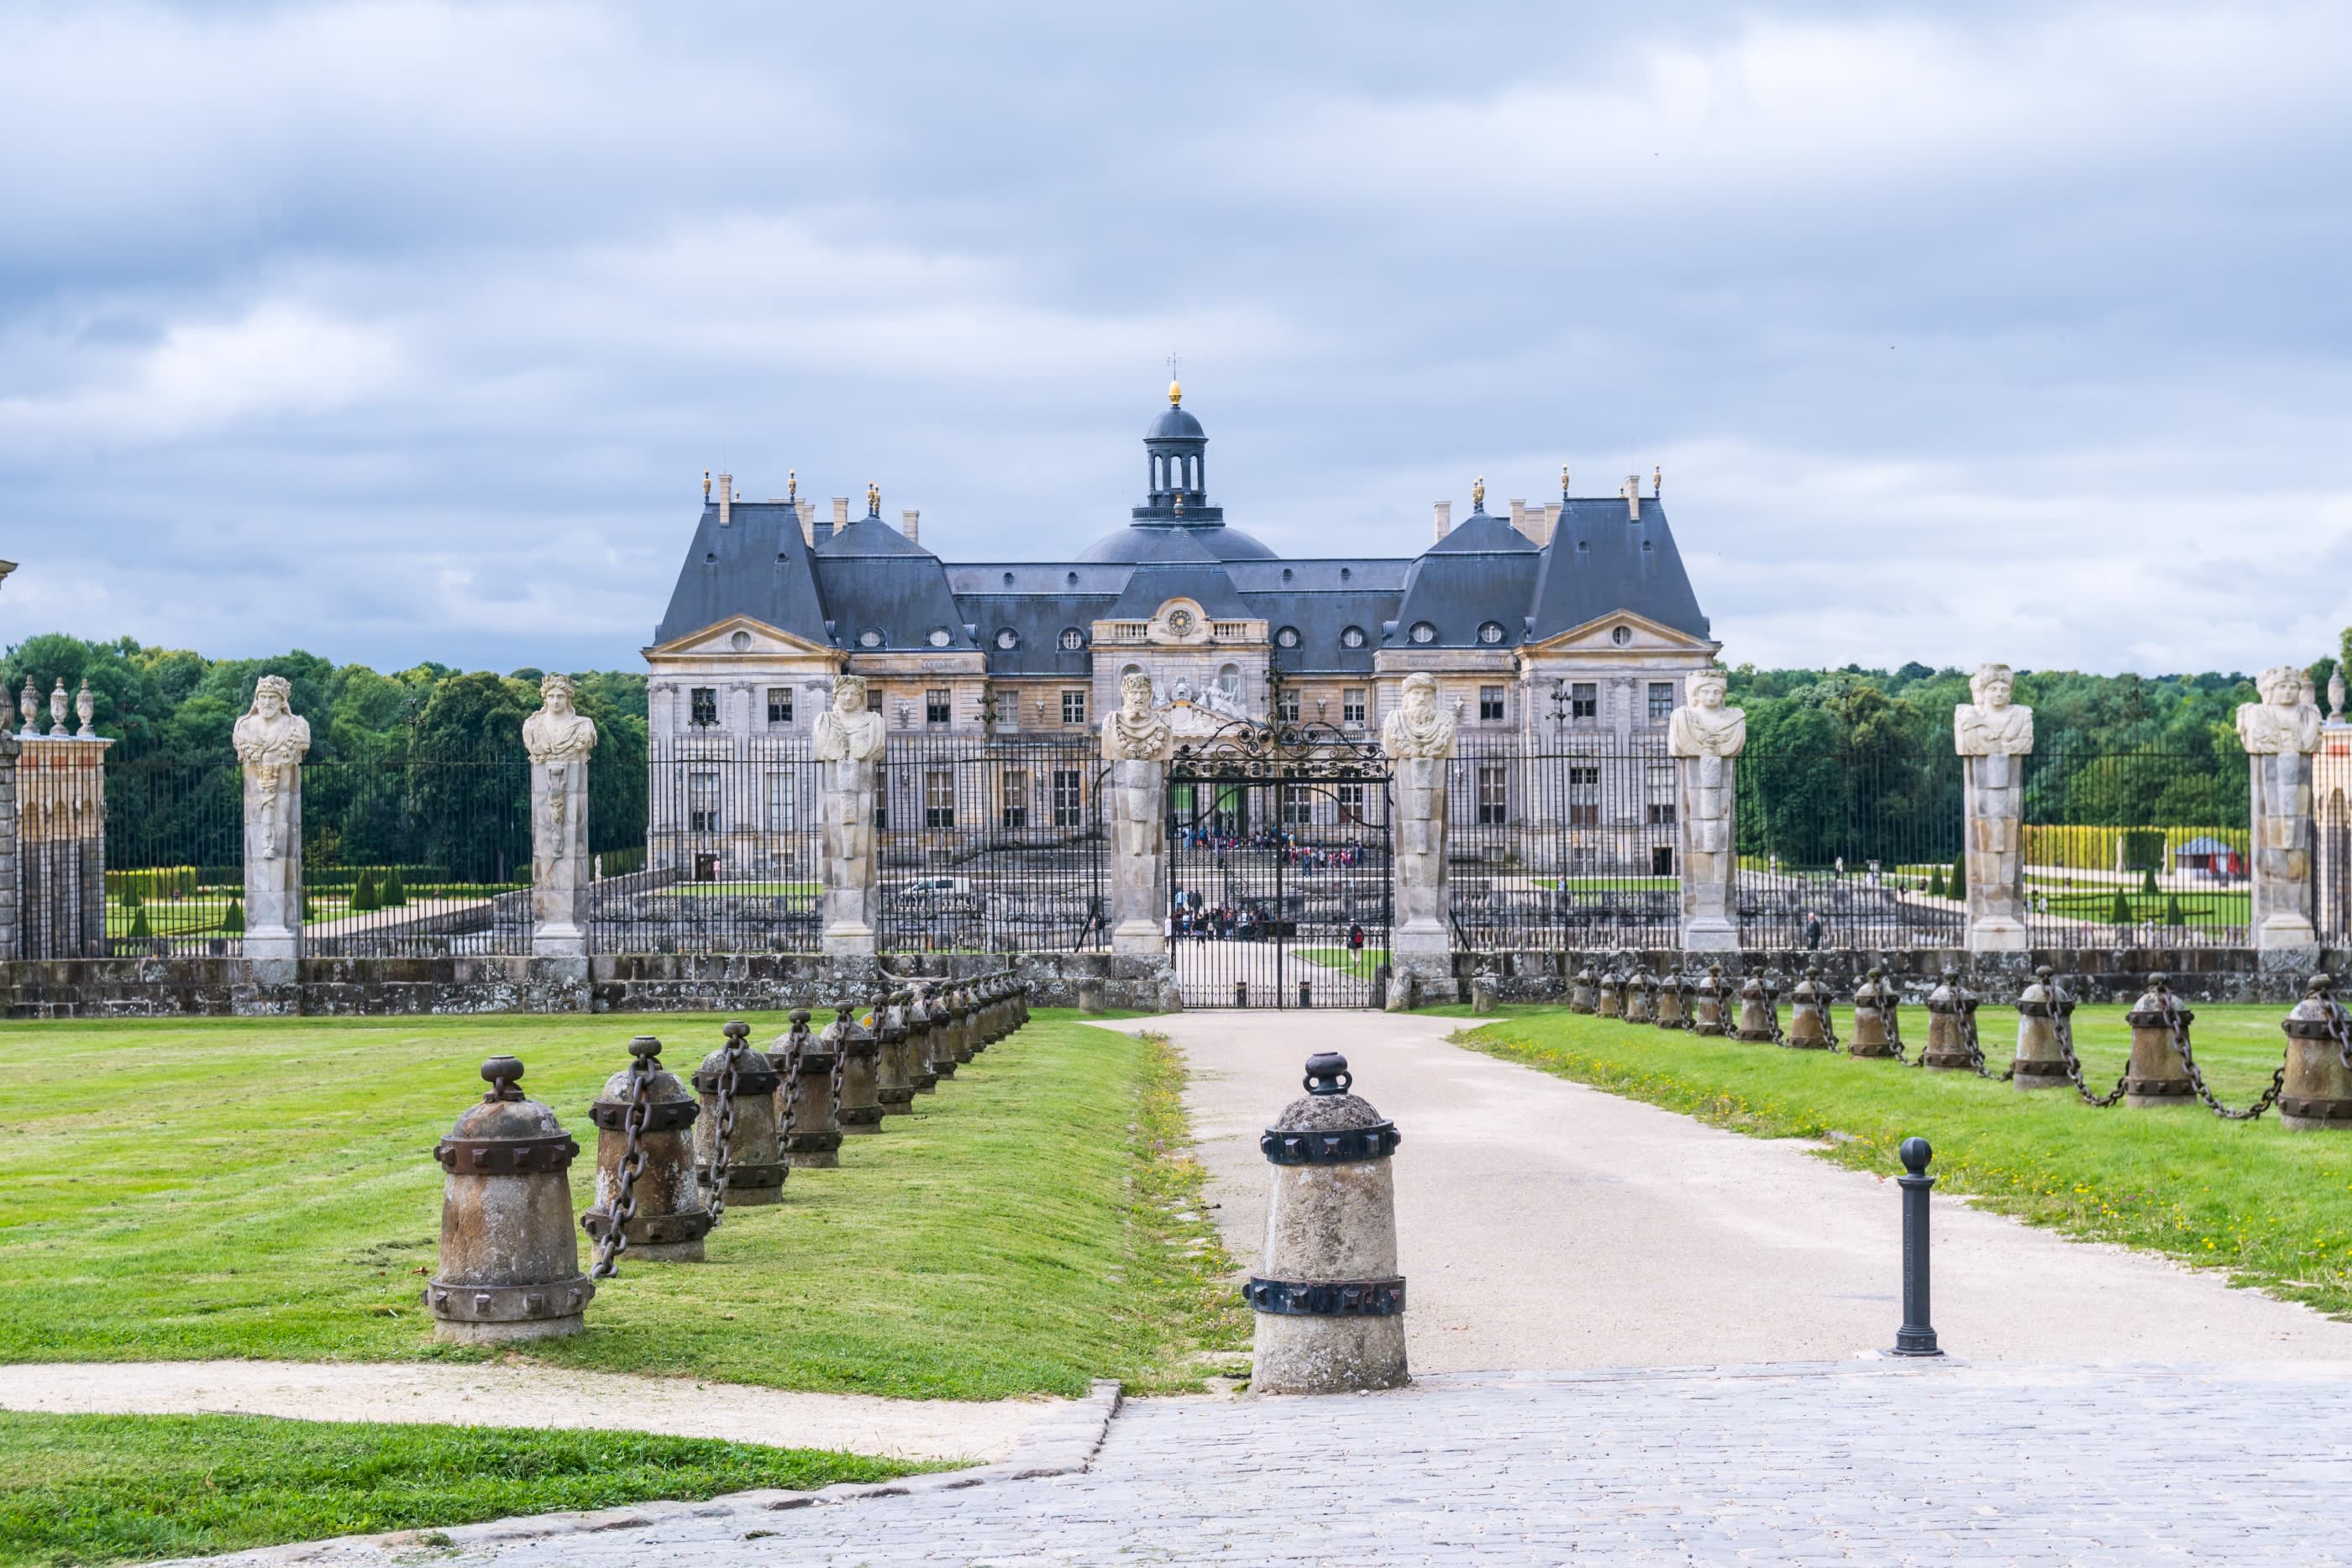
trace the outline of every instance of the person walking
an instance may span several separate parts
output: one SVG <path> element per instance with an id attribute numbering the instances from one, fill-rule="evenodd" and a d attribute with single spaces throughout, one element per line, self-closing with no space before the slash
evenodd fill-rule
<path id="1" fill-rule="evenodd" d="M 1806 946 L 1809 951 L 1818 951 L 1822 935 L 1822 925 L 1816 913 L 1809 910 L 1805 912 L 1803 930 Z"/>

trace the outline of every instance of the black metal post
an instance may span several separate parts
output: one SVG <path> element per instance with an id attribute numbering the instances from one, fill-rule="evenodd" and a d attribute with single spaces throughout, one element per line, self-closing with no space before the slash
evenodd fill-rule
<path id="1" fill-rule="evenodd" d="M 1933 1155 L 1926 1139 L 1916 1136 L 1904 1140 L 1897 1153 L 1906 1173 L 1895 1179 L 1902 1189 L 1903 1220 L 1903 1320 L 1892 1354 L 1924 1357 L 1942 1355 L 1930 1318 L 1929 1197 L 1936 1179 L 1925 1173 Z"/>

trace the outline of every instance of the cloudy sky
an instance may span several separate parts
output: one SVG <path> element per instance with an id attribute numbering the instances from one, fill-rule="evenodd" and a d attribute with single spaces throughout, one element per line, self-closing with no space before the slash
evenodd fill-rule
<path id="1" fill-rule="evenodd" d="M 2246 669 L 2327 652 L 2352 614 L 2352 12 L 2339 5 L 261 5 L 14 1 L 0 9 L 0 555 L 23 563 L 0 595 L 0 639 L 56 629 L 248 655 L 293 646 L 380 665 L 635 667 L 689 536 L 704 467 L 733 472 L 745 497 L 859 495 L 871 478 L 949 559 L 1053 559 L 1119 523 L 1143 486 L 1139 437 L 1177 352 L 1229 519 L 1292 555 L 1418 550 L 1435 499 L 1551 497 L 1563 463 L 1588 494 L 1663 464 L 1669 513 L 1727 660 L 1780 664 L 2009 661 L 2101 670 Z"/>

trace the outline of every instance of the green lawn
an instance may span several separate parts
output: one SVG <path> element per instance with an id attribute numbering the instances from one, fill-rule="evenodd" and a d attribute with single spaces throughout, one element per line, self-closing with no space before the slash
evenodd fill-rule
<path id="1" fill-rule="evenodd" d="M 9 1089 L 0 1104 L 9 1197 L 0 1207 L 0 1361 L 262 1357 L 325 1360 L 477 1359 L 485 1353 L 437 1344 L 416 1298 L 436 1258 L 441 1174 L 428 1150 L 480 1089 L 482 1058 L 509 1052 L 526 1061 L 525 1086 L 593 1148 L 585 1106 L 636 1032 L 661 1035 L 682 1073 L 720 1041 L 719 1015 L 32 1022 L 11 1025 Z M 794 1171 L 781 1207 L 731 1209 L 701 1265 L 627 1262 L 590 1307 L 589 1333 L 530 1350 L 547 1362 L 801 1388 L 966 1398 L 1082 1392 L 1097 1376 L 1154 1390 L 1197 1384 L 1193 1353 L 1245 1343 L 1185 1146 L 1178 1060 L 1165 1046 L 1083 1026 L 1069 1013 L 1042 1012 L 876 1136 L 848 1139 L 839 1171 Z M 586 1155 L 572 1166 L 575 1204 L 585 1206 L 593 1173 Z M 755 1016 L 754 1040 L 770 1040 L 784 1020 Z"/>
<path id="2" fill-rule="evenodd" d="M 1989 1206 L 2077 1236 L 2154 1249 L 2334 1314 L 2352 1314 L 2352 1137 L 2284 1133 L 2272 1114 L 2252 1124 L 2225 1124 L 2199 1107 L 2092 1110 L 2069 1091 L 2018 1092 L 2009 1084 L 1820 1052 L 1718 1040 L 1549 1009 L 1513 1009 L 1461 1038 L 1475 1049 L 1763 1137 L 1844 1138 L 1823 1148 L 1824 1158 L 1884 1174 L 1896 1170 L 1895 1145 L 1914 1133 L 1932 1141 L 1940 1190 L 1983 1195 Z M 2197 1006 L 2191 1044 L 2218 1098 L 2242 1107 L 2265 1089 L 2282 1056 L 2284 1006 Z M 2095 1091 L 2112 1089 L 2127 1054 L 2123 1008 L 2105 1005 L 2076 1013 L 2077 1049 Z M 2014 1051 L 2014 1013 L 1988 1006 L 1979 1017 L 1988 1057 L 1998 1072 Z M 1906 1037 L 1924 1040 L 1927 1015 L 1905 1009 Z M 1841 1039 L 1851 1033 L 1843 1010 L 1835 1019 Z"/>
<path id="3" fill-rule="evenodd" d="M 659 1499 L 694 1500 L 759 1488 L 809 1490 L 841 1481 L 871 1481 L 932 1467 L 835 1454 L 640 1434 L 300 1422 L 237 1416 L 154 1417 L 0 1413 L 0 1568 L 62 1565 L 215 1553 L 335 1535 L 452 1526 L 530 1512 L 609 1507 Z"/>

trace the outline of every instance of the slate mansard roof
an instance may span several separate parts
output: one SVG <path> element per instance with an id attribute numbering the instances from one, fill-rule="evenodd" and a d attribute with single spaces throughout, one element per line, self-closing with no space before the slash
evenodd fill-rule
<path id="1" fill-rule="evenodd" d="M 1275 638 L 1274 665 L 1288 674 L 1370 674 L 1380 647 L 1504 649 L 1544 641 L 1614 613 L 1628 612 L 1700 639 L 1710 635 L 1658 498 L 1564 497 L 1550 540 L 1540 546 L 1482 507 L 1418 557 L 1283 559 L 1206 504 L 1205 482 L 1190 489 L 1169 480 L 1120 527 L 1071 560 L 950 564 L 879 517 L 878 507 L 810 548 L 790 504 L 732 502 L 726 525 L 716 503 L 706 503 L 654 643 L 667 645 L 739 614 L 817 645 L 850 652 L 928 649 L 984 653 L 992 674 L 1083 677 L 1090 669 L 1091 624 L 1097 619 L 1146 619 L 1171 597 L 1192 598 L 1212 617 L 1264 619 Z M 1199 461 L 1207 439 L 1171 388 L 1171 404 L 1146 432 L 1155 485 L 1173 453 Z M 1425 622 L 1431 640 L 1416 644 L 1412 631 Z M 1061 645 L 1075 630 L 1080 647 Z"/>

